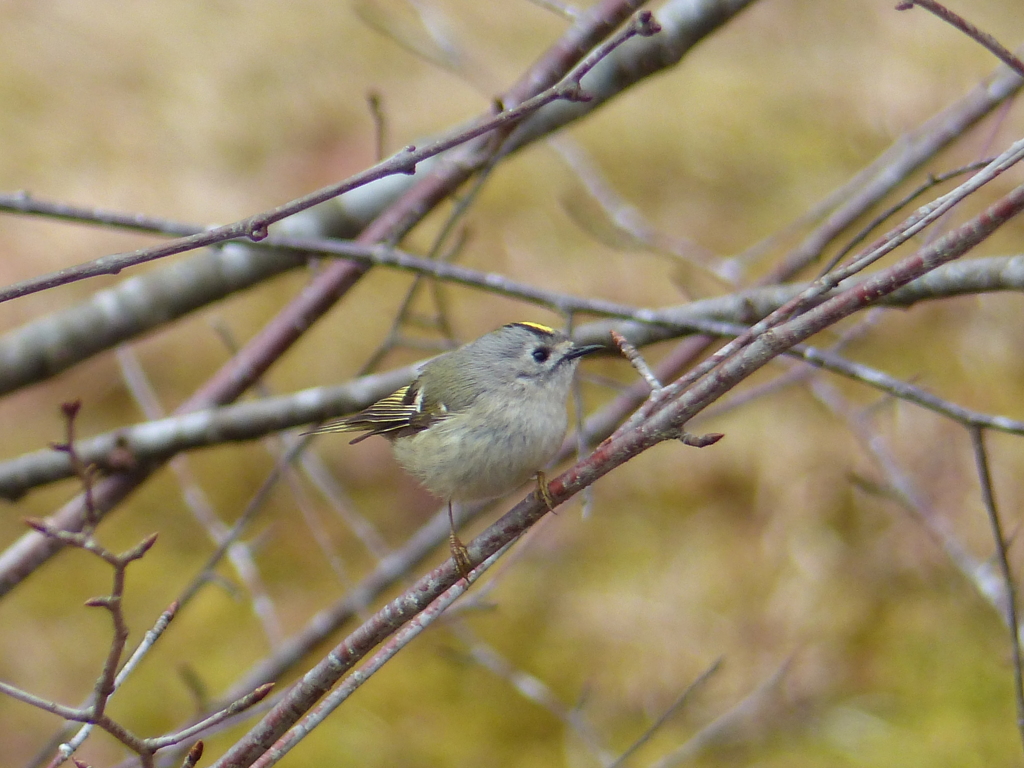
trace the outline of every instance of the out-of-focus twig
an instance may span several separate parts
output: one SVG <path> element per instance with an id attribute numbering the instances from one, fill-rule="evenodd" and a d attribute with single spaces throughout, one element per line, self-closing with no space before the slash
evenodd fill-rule
<path id="1" fill-rule="evenodd" d="M 585 59 L 576 70 L 559 83 L 509 109 L 493 115 L 464 130 L 421 146 L 410 145 L 386 160 L 337 184 L 329 186 L 280 206 L 228 225 L 220 226 L 161 245 L 103 257 L 49 274 L 25 280 L 0 289 L 0 303 L 41 291 L 101 275 L 116 274 L 125 269 L 179 253 L 238 239 L 248 239 L 256 243 L 267 238 L 269 226 L 288 217 L 376 180 L 395 174 L 414 174 L 418 163 L 495 130 L 511 125 L 548 104 L 561 99 L 587 100 L 578 82 L 598 61 Z M 638 27 L 633 34 L 655 34 Z"/>
<path id="2" fill-rule="evenodd" d="M 464 622 L 459 622 L 451 629 L 466 647 L 466 652 L 472 661 L 504 681 L 523 697 L 545 709 L 567 727 L 603 766 L 612 766 L 613 757 L 599 735 L 578 709 L 567 707 L 541 679 L 516 667 L 493 647 L 479 638 Z"/>
<path id="3" fill-rule="evenodd" d="M 236 356 L 178 408 L 179 414 L 234 400 L 250 386 L 364 275 L 367 268 L 334 262 L 321 271 L 306 289 L 282 309 Z M 580 88 L 580 79 L 602 61 L 596 54 L 609 54 L 615 47 L 601 43 L 631 11 L 628 3 L 605 0 L 567 33 L 568 50 L 576 51 L 567 60 L 564 55 L 554 56 L 551 62 L 542 59 L 542 68 L 529 73 L 507 95 L 506 102 L 541 107 L 533 93 L 550 94 L 550 102 L 562 98 L 589 98 Z M 464 163 L 454 162 L 428 176 L 360 234 L 362 243 L 393 242 L 400 238 L 494 155 L 493 140 L 477 140 L 464 145 Z M 36 537 L 23 537 L 0 556 L 0 594 L 12 588 L 57 551 L 59 546 Z M 147 479 L 155 467 L 149 466 L 103 479 L 96 494 L 95 510 L 101 515 L 110 510 Z M 81 526 L 85 513 L 81 497 L 68 503 L 51 518 L 61 527 L 74 531 Z M 655 34 L 660 27 L 650 14 L 639 14 L 627 29 L 612 37 L 620 45 L 632 37 Z M 266 238 L 266 228 L 284 208 L 252 220 L 246 225 L 253 240 Z M 514 119 L 499 124 L 484 122 L 495 130 L 515 124 Z M 548 90 L 537 84 L 556 81 Z M 311 203 L 313 197 L 308 196 L 296 202 Z M 501 114 L 520 114 L 517 107 Z M 482 136 L 487 129 L 473 135 Z"/>
<path id="4" fill-rule="evenodd" d="M 902 135 L 864 170 L 829 196 L 828 202 L 835 206 L 822 222 L 798 246 L 772 267 L 761 282 L 768 284 L 791 279 L 803 269 L 818 259 L 829 243 L 943 149 L 962 137 L 969 129 L 1018 92 L 1024 84 L 1024 77 L 1001 68 L 957 102 L 942 110 L 913 130 Z"/>
<path id="5" fill-rule="evenodd" d="M 961 16 L 934 0 L 906 0 L 895 5 L 897 10 L 908 10 L 916 6 L 922 7 L 966 34 L 987 49 L 1019 75 L 1024 77 L 1024 62 L 1003 46 L 991 35 L 981 30 Z"/>
<path id="6" fill-rule="evenodd" d="M 241 541 L 234 541 L 228 549 L 227 558 L 249 594 L 253 612 L 257 618 L 271 647 L 277 646 L 282 638 L 281 624 L 276 607 L 270 597 L 249 547 Z M 230 529 L 217 515 L 214 505 L 192 472 L 186 456 L 179 453 L 168 463 L 182 490 L 182 498 L 195 519 L 215 544 L 221 543 Z M 117 359 L 128 390 L 148 419 L 157 420 L 165 417 L 165 413 L 151 384 L 133 350 L 129 347 L 122 346 L 117 349 Z"/>
<path id="7" fill-rule="evenodd" d="M 723 661 L 720 657 L 714 662 L 692 682 L 651 726 L 612 763 L 606 768 L 621 768 L 629 758 L 653 737 L 675 713 L 679 711 L 690 699 L 721 667 Z"/>
<path id="8" fill-rule="evenodd" d="M 995 498 L 983 430 L 978 427 L 971 427 L 969 431 L 972 443 L 978 475 L 982 501 L 987 513 L 994 540 L 997 560 L 1005 587 L 1005 621 L 1009 628 L 1014 670 L 1014 697 L 1016 708 L 1018 729 L 1024 745 L 1024 669 L 1022 657 L 1017 601 L 1017 590 L 1009 560 L 1007 549 L 1007 541 L 1004 535 Z"/>

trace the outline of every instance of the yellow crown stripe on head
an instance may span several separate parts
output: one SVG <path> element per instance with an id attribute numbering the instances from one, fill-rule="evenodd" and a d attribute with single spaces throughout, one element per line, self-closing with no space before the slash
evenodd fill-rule
<path id="1" fill-rule="evenodd" d="M 553 335 L 555 332 L 552 328 L 536 323 L 525 321 L 509 324 L 515 326 L 522 326 L 536 331 L 543 334 Z"/>

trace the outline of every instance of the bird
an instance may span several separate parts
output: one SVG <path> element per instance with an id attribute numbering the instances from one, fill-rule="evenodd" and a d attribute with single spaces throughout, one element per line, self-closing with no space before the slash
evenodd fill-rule
<path id="1" fill-rule="evenodd" d="M 324 423 L 310 432 L 364 432 L 351 441 L 353 445 L 377 434 L 389 439 L 397 462 L 432 494 L 448 503 L 450 551 L 460 575 L 467 577 L 472 567 L 466 548 L 457 536 L 451 503 L 502 497 L 536 475 L 541 497 L 552 507 L 543 469 L 559 450 L 568 426 L 566 402 L 579 359 L 604 347 L 600 345 L 576 345 L 565 333 L 537 323 L 517 322 L 505 325 L 424 364 L 414 381 L 357 413 Z"/>

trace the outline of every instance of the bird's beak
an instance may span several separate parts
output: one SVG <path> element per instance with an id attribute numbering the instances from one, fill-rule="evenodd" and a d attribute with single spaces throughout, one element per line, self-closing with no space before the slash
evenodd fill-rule
<path id="1" fill-rule="evenodd" d="M 565 359 L 569 360 L 578 358 L 600 350 L 604 349 L 604 345 L 585 345 L 583 346 L 576 346 L 565 355 Z"/>

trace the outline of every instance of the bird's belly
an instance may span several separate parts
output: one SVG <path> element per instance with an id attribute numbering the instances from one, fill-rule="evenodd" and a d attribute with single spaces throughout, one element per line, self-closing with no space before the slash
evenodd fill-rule
<path id="1" fill-rule="evenodd" d="M 432 434 L 420 433 L 394 442 L 395 459 L 409 472 L 415 476 L 434 494 L 443 499 L 471 500 L 495 497 L 508 493 L 524 483 L 547 464 L 560 447 L 567 425 L 564 403 L 557 408 L 534 412 L 530 419 L 536 428 L 528 429 L 522 421 L 512 422 L 509 415 L 500 412 L 491 414 L 484 425 L 468 429 L 455 418 L 437 423 L 430 430 Z"/>

